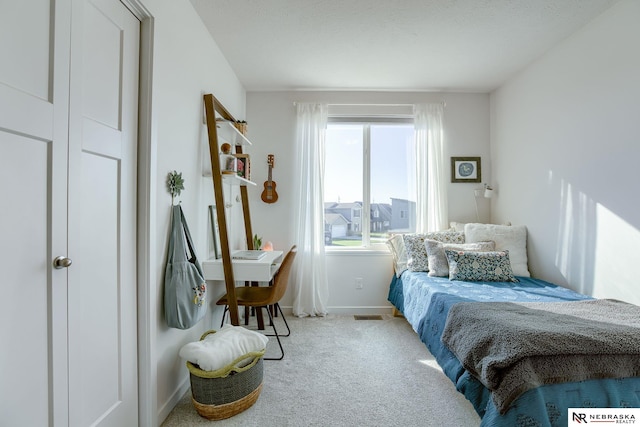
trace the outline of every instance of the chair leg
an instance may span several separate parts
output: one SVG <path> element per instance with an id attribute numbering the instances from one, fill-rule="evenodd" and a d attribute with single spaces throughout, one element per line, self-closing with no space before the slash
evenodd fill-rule
<path id="1" fill-rule="evenodd" d="M 230 306 L 226 305 L 225 304 L 223 314 L 220 326 L 221 328 L 223 327 L 227 312 Z"/>
<path id="2" fill-rule="evenodd" d="M 274 330 L 275 335 L 269 335 L 271 336 L 275 336 L 277 340 L 280 349 L 281 355 L 280 357 L 276 358 L 269 358 L 263 357 L 264 360 L 282 360 L 284 356 L 284 351 L 275 324 L 274 324 L 272 315 L 269 309 L 267 307 L 267 313 L 269 317 L 271 324 Z"/>
<path id="3" fill-rule="evenodd" d="M 287 333 L 286 335 L 282 335 L 280 336 L 289 337 L 291 332 L 285 317 L 284 313 L 283 313 L 279 304 L 280 303 L 276 303 L 275 306 L 276 310 L 280 312 L 282 319 L 284 322 L 288 332 Z"/>
<path id="4" fill-rule="evenodd" d="M 273 305 L 274 309 L 274 313 L 278 313 L 276 312 L 279 311 L 283 320 L 288 331 L 286 335 L 278 335 L 281 337 L 289 337 L 291 332 L 283 312 L 282 312 L 281 308 L 278 303 L 277 303 Z M 273 325 L 273 320 L 270 316 L 271 324 L 272 327 Z M 264 334 L 267 336 L 275 336 L 272 334 Z M 268 308 L 267 311 L 271 311 Z"/>

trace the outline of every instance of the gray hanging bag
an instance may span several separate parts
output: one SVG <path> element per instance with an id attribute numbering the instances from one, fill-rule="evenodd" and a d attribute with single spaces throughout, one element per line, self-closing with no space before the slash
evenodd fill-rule
<path id="1" fill-rule="evenodd" d="M 171 232 L 169 240 L 168 255 L 165 273 L 164 294 L 164 300 L 165 316 L 169 327 L 181 329 L 191 328 L 203 318 L 207 310 L 206 301 L 206 284 L 201 267 L 197 259 L 188 227 L 181 206 L 177 205 L 172 207 L 172 221 Z"/>

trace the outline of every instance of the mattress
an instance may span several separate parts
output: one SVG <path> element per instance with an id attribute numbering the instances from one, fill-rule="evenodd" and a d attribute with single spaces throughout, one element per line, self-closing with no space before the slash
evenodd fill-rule
<path id="1" fill-rule="evenodd" d="M 482 420 L 481 426 L 511 427 L 518 426 L 548 426 L 559 427 L 568 425 L 567 408 L 596 407 L 618 408 L 623 407 L 640 407 L 640 378 L 602 379 L 547 385 L 530 390 L 520 396 L 502 416 L 493 403 L 489 390 L 467 371 L 441 340 L 449 309 L 454 303 L 479 301 L 486 302 L 537 302 L 589 300 L 593 298 L 539 279 L 518 276 L 519 282 L 473 282 L 453 281 L 446 277 L 429 277 L 427 273 L 405 271 L 400 278 L 392 277 L 388 300 L 400 310 L 440 365 L 444 373 L 472 404 Z"/>

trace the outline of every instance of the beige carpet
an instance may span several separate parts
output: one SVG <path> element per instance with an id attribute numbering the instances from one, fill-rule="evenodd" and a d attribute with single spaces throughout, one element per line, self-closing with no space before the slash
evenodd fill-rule
<path id="1" fill-rule="evenodd" d="M 163 427 L 214 426 L 292 426 L 392 426 L 477 427 L 481 422 L 471 405 L 454 387 L 450 380 L 444 376 L 434 359 L 407 322 L 402 318 L 382 315 L 382 320 L 355 320 L 353 316 L 330 315 L 323 318 L 303 318 L 287 317 L 292 332 L 290 337 L 282 338 L 285 354 L 284 361 L 264 361 L 263 390 L 256 403 L 249 409 L 229 419 L 218 421 L 210 421 L 199 416 L 192 405 L 189 391 L 161 426 Z M 271 337 L 266 356 L 276 355 L 277 344 Z"/>

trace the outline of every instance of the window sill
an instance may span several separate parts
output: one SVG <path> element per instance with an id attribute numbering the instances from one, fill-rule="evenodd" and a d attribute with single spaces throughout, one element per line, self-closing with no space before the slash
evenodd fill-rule
<path id="1" fill-rule="evenodd" d="M 344 255 L 353 256 L 392 256 L 388 248 L 348 248 L 350 247 L 343 248 L 325 247 L 325 252 L 326 256 L 340 256 Z"/>

